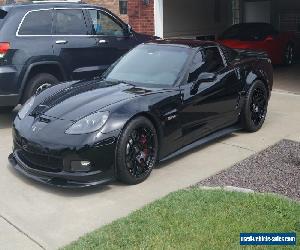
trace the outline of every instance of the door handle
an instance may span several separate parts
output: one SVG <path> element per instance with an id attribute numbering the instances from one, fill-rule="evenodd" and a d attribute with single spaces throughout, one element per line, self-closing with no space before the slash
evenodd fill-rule
<path id="1" fill-rule="evenodd" d="M 58 40 L 57 39 L 56 44 L 67 44 L 69 42 L 65 40 Z"/>
<path id="2" fill-rule="evenodd" d="M 97 42 L 100 44 L 107 44 L 109 42 L 106 40 L 102 39 Z"/>

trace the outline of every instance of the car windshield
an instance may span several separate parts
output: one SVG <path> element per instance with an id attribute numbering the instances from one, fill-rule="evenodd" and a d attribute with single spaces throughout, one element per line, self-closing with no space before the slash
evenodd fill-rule
<path id="1" fill-rule="evenodd" d="M 105 79 L 109 81 L 122 81 L 135 84 L 157 85 L 163 85 L 172 86 L 177 80 L 184 66 L 188 59 L 191 52 L 189 48 L 169 45 L 147 44 L 143 44 L 130 51 L 113 66 L 104 76 Z"/>
<path id="2" fill-rule="evenodd" d="M 246 41 L 255 41 L 264 40 L 268 35 L 272 34 L 272 27 L 267 24 L 253 23 L 251 24 L 240 24 L 231 26 L 230 28 L 226 30 L 220 38 L 223 39 L 228 39 Z"/>

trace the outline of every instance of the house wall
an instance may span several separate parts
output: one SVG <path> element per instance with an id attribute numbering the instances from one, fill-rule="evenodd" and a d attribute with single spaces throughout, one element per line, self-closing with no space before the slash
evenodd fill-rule
<path id="1" fill-rule="evenodd" d="M 149 4 L 145 4 L 142 0 L 128 0 L 128 14 L 129 20 L 128 18 L 129 23 L 133 28 L 135 31 L 140 32 L 147 34 L 154 35 L 155 31 L 154 26 L 154 0 L 149 0 Z"/>

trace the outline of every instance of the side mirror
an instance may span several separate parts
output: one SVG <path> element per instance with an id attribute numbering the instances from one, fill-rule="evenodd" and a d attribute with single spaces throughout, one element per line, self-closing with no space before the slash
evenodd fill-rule
<path id="1" fill-rule="evenodd" d="M 198 78 L 193 84 L 191 88 L 191 94 L 193 95 L 197 94 L 199 87 L 202 84 L 200 83 L 207 82 L 211 82 L 215 80 L 216 76 L 214 73 L 212 73 L 204 72 L 200 74 Z"/>
<path id="2" fill-rule="evenodd" d="M 267 42 L 272 41 L 274 40 L 274 37 L 271 35 L 267 36 L 265 39 L 265 41 L 269 41 Z"/>
<path id="3" fill-rule="evenodd" d="M 124 29 L 125 36 L 131 36 L 133 32 L 131 25 L 127 24 Z"/>

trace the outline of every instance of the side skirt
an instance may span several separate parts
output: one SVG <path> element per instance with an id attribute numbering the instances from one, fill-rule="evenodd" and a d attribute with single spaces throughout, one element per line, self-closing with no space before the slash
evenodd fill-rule
<path id="1" fill-rule="evenodd" d="M 218 130 L 219 131 L 213 133 L 194 142 L 188 145 L 169 155 L 161 160 L 159 161 L 162 162 L 163 162 L 180 155 L 190 150 L 206 144 L 214 140 L 221 138 L 234 132 L 239 131 L 242 129 L 240 126 L 232 126 L 224 129 Z"/>

